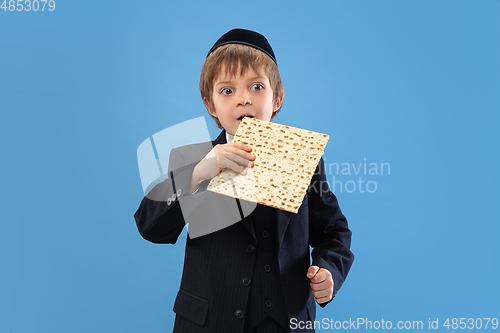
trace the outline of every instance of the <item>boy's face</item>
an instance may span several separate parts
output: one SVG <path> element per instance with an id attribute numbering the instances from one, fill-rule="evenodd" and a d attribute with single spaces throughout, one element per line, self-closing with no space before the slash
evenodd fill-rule
<path id="1" fill-rule="evenodd" d="M 273 104 L 273 92 L 269 80 L 265 74 L 258 74 L 250 67 L 246 70 L 245 74 L 231 77 L 223 66 L 220 76 L 215 80 L 212 99 L 214 110 L 210 109 L 207 102 L 204 101 L 211 115 L 218 118 L 227 133 L 234 135 L 242 118 L 245 116 L 251 117 L 266 121 L 270 121 L 274 111 L 278 110 L 282 101 L 283 95 L 281 95 L 276 104 Z"/>

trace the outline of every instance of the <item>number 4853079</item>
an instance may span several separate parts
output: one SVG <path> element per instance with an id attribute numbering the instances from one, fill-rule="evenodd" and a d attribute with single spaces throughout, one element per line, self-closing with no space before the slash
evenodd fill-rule
<path id="1" fill-rule="evenodd" d="M 10 1 L 4 0 L 0 8 L 6 11 L 40 11 L 38 10 L 44 11 L 48 2 L 48 8 L 51 12 L 55 10 L 55 0 L 8 0 Z"/>

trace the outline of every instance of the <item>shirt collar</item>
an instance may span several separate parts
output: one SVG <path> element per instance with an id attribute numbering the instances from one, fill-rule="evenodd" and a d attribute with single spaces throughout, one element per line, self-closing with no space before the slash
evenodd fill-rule
<path id="1" fill-rule="evenodd" d="M 227 143 L 233 142 L 232 141 L 234 137 L 235 136 L 231 135 L 226 131 L 226 137 Z"/>

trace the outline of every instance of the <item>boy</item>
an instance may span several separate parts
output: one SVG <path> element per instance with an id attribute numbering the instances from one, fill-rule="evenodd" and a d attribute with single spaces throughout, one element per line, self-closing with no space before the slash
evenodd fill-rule
<path id="1" fill-rule="evenodd" d="M 284 94 L 274 52 L 264 36 L 250 30 L 234 29 L 223 35 L 210 50 L 203 66 L 200 81 L 200 88 L 203 101 L 209 113 L 223 131 L 213 143 L 214 148 L 209 152 L 194 146 L 172 150 L 169 169 L 170 179 L 156 186 L 143 200 L 135 216 L 139 231 L 144 238 L 155 243 L 175 243 L 185 224 L 189 221 L 189 236 L 187 240 L 183 276 L 174 307 L 176 315 L 174 332 L 289 332 L 293 331 L 314 332 L 314 329 L 304 328 L 306 322 L 315 320 L 315 301 L 323 307 L 331 301 L 345 280 L 354 258 L 350 250 L 351 233 L 334 195 L 327 189 L 323 163 L 321 159 L 297 215 L 259 204 L 251 213 L 246 207 L 244 202 L 204 190 L 210 179 L 227 169 L 245 175 L 247 168 L 252 168 L 254 159 L 251 147 L 231 141 L 243 116 L 252 117 L 271 122 L 281 109 Z M 196 234 L 196 230 L 214 224 L 239 210 L 239 222 L 215 227 L 213 232 Z M 178 203 L 183 200 L 193 207 L 189 213 Z M 310 266 L 311 254 L 314 262 Z M 309 245 L 314 248 L 310 254 Z"/>

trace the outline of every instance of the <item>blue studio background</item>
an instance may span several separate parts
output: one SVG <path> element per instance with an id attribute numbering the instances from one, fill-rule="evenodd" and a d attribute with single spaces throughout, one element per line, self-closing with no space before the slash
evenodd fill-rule
<path id="1" fill-rule="evenodd" d="M 213 139 L 219 132 L 203 106 L 197 85 L 204 57 L 216 39 L 231 28 L 240 27 L 262 32 L 274 47 L 285 88 L 284 107 L 275 122 L 329 134 L 331 138 L 324 155 L 329 180 L 353 231 L 352 249 L 357 257 L 347 280 L 333 303 L 318 311 L 317 319 L 388 321 L 422 321 L 427 330 L 429 320 L 439 319 L 439 330 L 445 331 L 445 318 L 500 318 L 499 205 L 498 142 L 500 74 L 500 2 L 495 0 L 475 1 L 365 1 L 263 2 L 67 1 L 57 0 L 55 11 L 0 11 L 0 133 L 1 139 L 0 332 L 170 332 L 175 318 L 172 309 L 181 274 L 186 233 L 175 246 L 149 244 L 138 235 L 133 215 L 143 196 L 135 152 L 140 143 L 154 133 L 180 122 L 205 115 Z"/>

